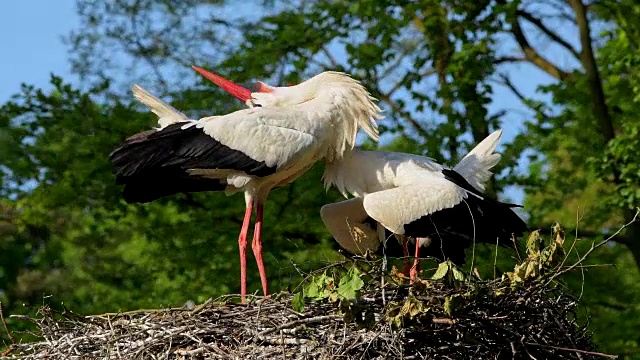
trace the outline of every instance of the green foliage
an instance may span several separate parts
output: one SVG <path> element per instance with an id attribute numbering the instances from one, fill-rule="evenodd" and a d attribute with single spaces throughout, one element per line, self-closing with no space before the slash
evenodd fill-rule
<path id="1" fill-rule="evenodd" d="M 437 269 L 431 279 L 436 280 L 446 279 L 447 281 L 452 283 L 455 281 L 463 281 L 465 278 L 464 274 L 451 262 L 447 260 L 447 261 L 443 262 L 439 264 Z"/>
<path id="2" fill-rule="evenodd" d="M 388 306 L 386 314 L 385 314 L 390 324 L 396 328 L 401 328 L 406 326 L 408 322 L 415 320 L 422 314 L 428 313 L 429 309 L 423 302 L 416 299 L 415 296 L 410 295 L 405 302 L 397 302 Z"/>
<path id="3" fill-rule="evenodd" d="M 348 270 L 346 275 L 341 278 L 338 287 L 337 291 L 339 296 L 344 299 L 352 299 L 356 298 L 358 292 L 364 285 L 364 283 L 360 277 L 358 269 L 354 267 Z"/>
<path id="4" fill-rule="evenodd" d="M 534 279 L 548 272 L 553 269 L 566 260 L 566 255 L 563 249 L 564 239 L 564 235 L 557 223 L 553 229 L 552 240 L 545 246 L 544 241 L 538 230 L 531 232 L 526 243 L 526 257 L 520 264 L 516 265 L 513 271 L 505 274 L 507 278 L 511 281 L 513 287 L 518 286 L 519 283 Z"/>
<path id="5" fill-rule="evenodd" d="M 311 277 L 303 287 L 293 297 L 292 302 L 292 306 L 296 311 L 300 312 L 304 311 L 304 300 L 317 301 L 327 300 L 331 302 L 335 302 L 348 303 L 358 297 L 359 292 L 364 286 L 364 282 L 361 277 L 361 273 L 355 266 L 351 266 L 347 271 L 339 271 L 334 267 L 332 272 L 325 271 L 317 275 Z"/>
<path id="6" fill-rule="evenodd" d="M 174 95 L 174 105 L 193 116 L 231 111 L 241 106 L 217 90 L 202 90 L 187 64 L 208 65 L 238 81 L 259 79 L 278 84 L 297 82 L 323 69 L 345 70 L 362 80 L 389 112 L 380 129 L 394 135 L 386 149 L 424 154 L 452 165 L 491 130 L 512 121 L 506 110 L 490 112 L 490 103 L 500 104 L 493 91 L 504 82 L 534 114 L 507 149 L 495 173 L 502 174 L 488 190 L 499 192 L 506 185 L 518 184 L 526 190 L 525 207 L 531 229 L 541 228 L 542 233 L 557 221 L 582 232 L 569 256 L 586 251 L 593 240 L 627 222 L 640 197 L 640 170 L 636 156 L 640 149 L 640 122 L 636 114 L 640 97 L 640 6 L 633 0 L 592 2 L 588 8 L 596 64 L 614 137 L 604 137 L 602 112 L 595 111 L 595 80 L 589 76 L 584 58 L 571 53 L 570 45 L 580 43 L 579 31 L 559 32 L 575 23 L 558 19 L 575 15 L 566 3 L 540 11 L 535 2 L 403 1 L 290 1 L 277 4 L 254 2 L 247 13 L 232 1 L 78 1 L 82 27 L 68 37 L 74 71 L 96 87 L 84 93 L 54 77 L 51 94 L 26 85 L 16 100 L 0 107 L 0 298 L 9 312 L 28 311 L 19 305 L 61 301 L 90 312 L 184 303 L 188 298 L 199 302 L 214 295 L 237 291 L 237 252 L 235 243 L 242 213 L 242 199 L 215 194 L 178 195 L 145 205 L 125 205 L 114 182 L 106 156 L 126 136 L 150 127 L 155 116 L 113 96 L 130 87 L 131 75 L 155 93 Z M 264 230 L 267 271 L 275 290 L 297 282 L 299 271 L 339 258 L 317 215 L 319 207 L 338 198 L 336 192 L 325 193 L 320 183 L 321 163 L 292 185 L 274 191 L 266 209 Z M 568 286 L 581 292 L 602 349 L 630 357 L 638 353 L 639 345 L 640 291 L 638 228 L 630 227 L 610 247 L 600 248 L 600 262 L 616 264 L 616 268 L 591 268 L 585 277 L 568 275 Z M 544 101 L 518 92 L 522 84 L 513 81 L 513 62 L 528 61 L 557 80 L 539 89 L 551 97 Z M 513 266 L 510 252 L 495 253 L 493 247 L 477 247 L 473 273 L 499 275 Z M 538 48 L 535 40 L 540 37 L 565 50 L 571 67 Z M 542 253 L 515 272 L 520 281 L 538 271 Z M 520 23 L 529 47 L 525 58 L 515 30 Z M 336 295 L 342 278 L 336 284 L 318 283 L 316 298 L 329 288 Z M 357 284 L 347 281 L 342 293 L 351 295 Z M 250 288 L 258 288 L 257 275 L 250 270 Z M 450 282 L 457 278 L 452 267 L 444 275 Z M 547 33 L 569 40 L 568 47 Z M 550 62 L 542 66 L 535 54 Z M 298 305 L 308 298 L 296 294 Z M 127 84 L 117 79 L 125 71 Z M 559 78 L 556 69 L 568 74 Z"/>

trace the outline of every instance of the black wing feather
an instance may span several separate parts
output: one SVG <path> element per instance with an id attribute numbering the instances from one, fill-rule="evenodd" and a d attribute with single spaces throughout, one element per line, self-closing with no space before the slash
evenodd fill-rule
<path id="1" fill-rule="evenodd" d="M 240 151 L 232 149 L 206 134 L 199 128 L 192 126 L 184 130 L 180 128 L 187 122 L 181 122 L 170 125 L 159 131 L 148 131 L 135 135 L 113 152 L 110 156 L 116 176 L 124 178 L 147 171 L 165 167 L 176 166 L 185 170 L 197 168 L 202 169 L 229 169 L 242 171 L 248 174 L 261 177 L 273 174 L 276 170 L 275 166 L 271 167 L 264 162 L 255 160 Z"/>
<path id="2" fill-rule="evenodd" d="M 453 170 L 447 169 L 441 171 L 446 179 L 472 194 L 455 206 L 422 217 L 404 226 L 406 236 L 415 237 L 428 237 L 432 240 L 430 246 L 421 249 L 421 255 L 427 257 L 433 257 L 443 260 L 448 259 L 459 265 L 464 263 L 465 249 L 471 247 L 474 242 L 480 243 L 496 244 L 511 247 L 515 246 L 512 239 L 522 236 L 528 229 L 525 223 L 511 208 L 520 206 L 514 204 L 502 203 L 480 192 L 471 185 L 458 173 Z M 385 251 L 389 256 L 403 256 L 402 248 L 397 241 L 388 241 Z"/>
<path id="3" fill-rule="evenodd" d="M 183 192 L 211 191 L 222 190 L 227 186 L 222 180 L 205 178 L 188 174 L 188 169 L 226 169 L 242 171 L 250 175 L 262 177 L 275 173 L 276 167 L 254 159 L 240 151 L 232 149 L 206 134 L 201 129 L 194 126 L 184 129 L 180 129 L 189 122 L 179 122 L 168 126 L 159 131 L 155 130 L 142 132 L 131 137 L 122 145 L 110 154 L 110 158 L 116 178 L 116 183 L 125 185 L 123 196 L 127 202 L 148 202 L 161 197 Z"/>

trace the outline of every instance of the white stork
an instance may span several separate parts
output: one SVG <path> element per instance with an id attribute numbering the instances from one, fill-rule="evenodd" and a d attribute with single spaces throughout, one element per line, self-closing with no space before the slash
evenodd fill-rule
<path id="1" fill-rule="evenodd" d="M 383 243 L 387 236 L 383 229 L 400 236 L 403 242 L 403 257 L 407 255 L 407 237 L 415 241 L 415 259 L 410 271 L 411 280 L 416 279 L 420 247 L 427 247 L 427 255 L 443 260 L 448 259 L 457 264 L 464 262 L 464 250 L 475 243 L 489 243 L 503 245 L 513 245 L 513 238 L 521 236 L 528 228 L 512 209 L 518 205 L 502 203 L 483 194 L 486 181 L 491 177 L 490 169 L 498 163 L 502 156 L 494 152 L 502 131 L 498 130 L 488 136 L 471 151 L 451 170 L 426 157 L 416 155 L 383 151 L 369 151 L 355 150 L 346 155 L 342 159 L 327 165 L 324 175 L 325 187 L 335 186 L 347 198 L 349 193 L 355 198 L 325 206 L 320 210 L 323 221 L 338 243 L 346 250 L 355 254 L 380 251 L 380 244 L 393 247 L 394 243 Z M 385 248 L 387 255 L 394 250 Z"/>
<path id="2" fill-rule="evenodd" d="M 228 194 L 244 191 L 245 195 L 246 209 L 239 240 L 241 271 L 241 293 L 243 302 L 246 294 L 246 258 L 247 238 L 252 212 L 255 207 L 256 217 L 252 247 L 259 271 L 264 295 L 268 295 L 267 279 L 262 256 L 261 228 L 263 221 L 263 206 L 272 188 L 288 184 L 304 173 L 317 161 L 324 158 L 334 161 L 340 159 L 353 148 L 359 127 L 376 141 L 378 137 L 376 120 L 381 118 L 380 110 L 364 87 L 346 74 L 337 72 L 323 72 L 300 84 L 286 88 L 263 88 L 261 92 L 252 92 L 203 69 L 194 67 L 199 72 L 252 107 L 224 115 L 192 120 L 138 86 L 134 86 L 134 95 L 159 116 L 159 128 L 136 134 L 128 139 L 110 155 L 118 184 L 124 184 L 123 197 L 128 203 L 143 203 L 176 193 L 206 191 L 224 191 Z M 279 104 L 276 109 L 263 104 Z"/>
<path id="3" fill-rule="evenodd" d="M 341 202 L 325 205 L 321 210 L 322 220 L 342 248 L 354 254 L 364 254 L 368 251 L 377 251 L 387 238 L 385 231 L 401 236 L 405 260 L 407 255 L 407 237 L 415 241 L 415 259 L 410 271 L 411 280 L 416 279 L 420 247 L 427 247 L 427 255 L 442 259 L 449 259 L 458 265 L 464 261 L 464 250 L 476 242 L 481 242 L 504 245 L 513 245 L 512 238 L 521 236 L 528 228 L 512 209 L 518 205 L 503 203 L 489 197 L 483 193 L 486 181 L 492 176 L 490 169 L 498 163 L 502 155 L 494 152 L 502 132 L 498 130 L 491 134 L 479 144 L 451 170 L 426 157 L 411 154 L 382 151 L 366 151 L 355 149 L 346 153 L 342 158 L 327 162 L 323 178 L 327 189 L 334 185 L 346 198 L 350 193 L 355 198 Z M 260 82 L 260 89 L 267 91 L 275 88 Z M 275 107 L 279 104 L 265 104 Z M 409 270 L 405 264 L 405 273 Z"/>

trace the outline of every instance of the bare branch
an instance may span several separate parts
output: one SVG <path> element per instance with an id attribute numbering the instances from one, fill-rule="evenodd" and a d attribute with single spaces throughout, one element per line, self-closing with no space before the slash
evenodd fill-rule
<path id="1" fill-rule="evenodd" d="M 576 228 L 575 232 L 573 233 L 576 238 L 604 238 L 606 234 L 600 231 L 586 230 L 581 230 Z M 549 229 L 554 227 L 554 225 L 552 224 L 544 224 L 540 225 L 530 225 L 529 227 L 532 229 Z"/>
<path id="2" fill-rule="evenodd" d="M 613 234 L 600 242 L 596 244 L 594 243 L 589 250 L 572 265 L 564 269 L 560 270 L 551 277 L 550 276 L 549 282 L 561 275 L 570 271 L 574 269 L 580 265 L 589 255 L 602 246 L 612 240 L 617 236 L 625 229 L 630 226 L 636 221 L 640 215 L 640 208 L 637 209 L 634 217 L 627 223 L 620 228 Z"/>
<path id="3" fill-rule="evenodd" d="M 563 47 L 571 53 L 576 59 L 580 59 L 580 54 L 572 45 L 562 38 L 556 33 L 549 29 L 542 21 L 542 20 L 523 10 L 518 10 L 516 14 L 520 16 L 529 22 L 537 27 L 537 28 L 551 39 Z"/>
<path id="4" fill-rule="evenodd" d="M 390 106 L 393 111 L 399 114 L 404 117 L 415 130 L 418 134 L 424 138 L 428 138 L 429 136 L 428 132 L 407 112 L 402 109 L 393 101 L 389 95 L 381 92 L 379 95 L 380 99 L 385 102 Z"/>
<path id="5" fill-rule="evenodd" d="M 511 32 L 524 54 L 526 59 L 555 78 L 561 80 L 565 80 L 571 77 L 569 73 L 561 69 L 539 54 L 530 44 L 516 16 L 511 22 Z M 497 0 L 498 4 L 504 5 L 508 2 L 505 0 Z"/>
<path id="6" fill-rule="evenodd" d="M 570 77 L 569 73 L 561 69 L 540 55 L 531 45 L 525 35 L 521 26 L 516 17 L 511 24 L 511 31 L 524 54 L 526 59 L 553 77 L 560 80 L 566 80 Z"/>
<path id="7" fill-rule="evenodd" d="M 404 85 L 405 85 L 403 80 L 401 80 L 391 87 L 391 89 L 386 92 L 387 97 L 391 97 L 398 90 Z M 435 68 L 431 68 L 426 70 L 420 75 L 420 78 L 424 78 L 432 75 L 436 73 L 436 69 Z"/>
<path id="8" fill-rule="evenodd" d="M 506 74 L 500 74 L 499 77 L 502 80 L 497 82 L 503 85 L 509 89 L 523 104 L 527 105 L 529 100 L 513 83 Z M 539 115 L 545 119 L 550 117 L 540 109 L 530 106 L 526 106 L 535 112 Z"/>
<path id="9" fill-rule="evenodd" d="M 13 349 L 16 343 L 15 339 L 12 334 L 9 330 L 6 321 L 4 317 L 2 304 L 0 301 L 0 319 L 4 328 L 5 332 L 6 332 L 11 342 L 11 346 L 7 349 L 1 354 L 3 357 L 8 355 Z"/>
<path id="10" fill-rule="evenodd" d="M 295 320 L 284 324 L 274 328 L 267 329 L 256 335 L 259 336 L 264 336 L 281 330 L 299 326 L 300 325 L 313 323 L 318 322 L 322 322 L 326 320 L 339 320 L 343 317 L 339 315 L 323 315 L 314 317 Z"/>
<path id="11" fill-rule="evenodd" d="M 159 66 L 153 58 L 149 54 L 142 42 L 138 29 L 137 12 L 131 19 L 131 24 L 134 37 L 133 42 L 137 48 L 137 52 L 149 65 L 152 69 L 163 90 L 161 91 L 164 93 L 168 92 L 168 84 L 166 80 L 160 70 Z M 130 50 L 132 56 L 135 56 L 136 50 Z"/>
<path id="12" fill-rule="evenodd" d="M 402 62 L 405 58 L 406 53 L 403 53 L 398 56 L 397 57 L 395 61 L 385 69 L 384 70 L 379 76 L 378 74 L 378 80 L 382 80 L 388 76 L 396 69 L 400 66 Z"/>
<path id="13" fill-rule="evenodd" d="M 524 57 L 508 56 L 501 56 L 503 57 L 498 57 L 494 59 L 493 63 L 495 64 L 499 64 L 507 62 L 521 62 L 526 61 L 528 60 Z"/>
<path id="14" fill-rule="evenodd" d="M 526 345 L 535 346 L 545 347 L 554 349 L 559 350 L 574 352 L 579 355 L 584 354 L 604 357 L 608 358 L 615 359 L 619 356 L 615 355 L 612 355 L 604 353 L 577 349 L 573 349 L 564 347 L 553 346 L 544 344 L 542 344 L 527 342 Z"/>
<path id="15" fill-rule="evenodd" d="M 322 46 L 321 49 L 322 53 L 327 57 L 330 63 L 333 68 L 337 68 L 339 65 L 339 64 L 335 58 L 331 53 L 326 47 L 327 46 Z"/>
<path id="16" fill-rule="evenodd" d="M 506 74 L 500 74 L 499 77 L 500 77 L 502 81 L 500 83 L 504 85 L 510 89 L 514 94 L 517 97 L 523 102 L 527 100 L 525 96 L 517 89 L 513 83 Z"/>
<path id="17" fill-rule="evenodd" d="M 401 65 L 406 56 L 416 51 L 416 46 L 410 46 L 404 45 L 406 46 L 397 46 L 399 52 L 398 53 L 394 62 L 388 66 L 382 72 L 378 77 L 379 80 L 386 78 L 388 76 L 396 69 Z"/>

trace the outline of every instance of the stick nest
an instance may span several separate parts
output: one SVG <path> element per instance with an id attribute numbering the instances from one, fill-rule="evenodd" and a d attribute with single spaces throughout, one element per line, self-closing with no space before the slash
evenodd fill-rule
<path id="1" fill-rule="evenodd" d="M 545 247 L 529 240 L 528 258 L 499 279 L 483 281 L 472 275 L 464 274 L 447 261 L 427 280 L 419 280 L 411 286 L 398 272 L 386 273 L 375 262 L 349 261 L 332 268 L 325 268 L 308 278 L 296 294 L 280 293 L 267 298 L 251 297 L 248 304 L 237 304 L 237 297 L 228 296 L 190 308 L 148 310 L 88 316 L 80 316 L 68 310 L 59 311 L 43 306 L 35 317 L 19 316 L 38 325 L 36 334 L 43 340 L 29 343 L 14 343 L 6 358 L 25 359 L 268 359 L 272 357 L 291 359 L 488 359 L 494 358 L 581 359 L 612 357 L 595 351 L 586 328 L 576 323 L 576 300 L 561 290 L 557 277 L 567 268 L 561 255 L 562 239 L 558 238 Z"/>

